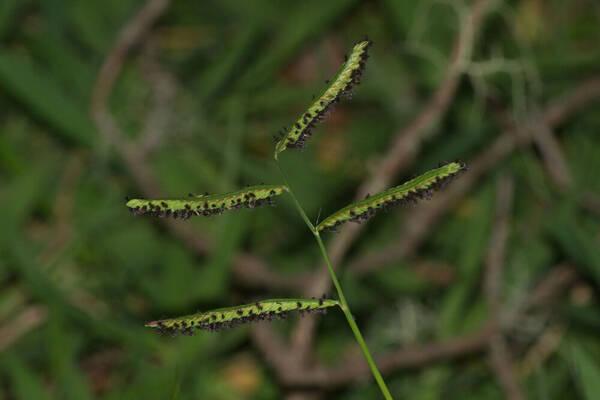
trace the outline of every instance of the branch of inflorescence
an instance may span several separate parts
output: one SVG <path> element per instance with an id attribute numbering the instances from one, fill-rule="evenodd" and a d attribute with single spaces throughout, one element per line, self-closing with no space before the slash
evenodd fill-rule
<path id="1" fill-rule="evenodd" d="M 320 250 L 328 268 L 330 275 L 339 297 L 341 308 L 356 339 L 364 355 L 374 377 L 380 389 L 386 400 L 393 400 L 385 382 L 372 357 L 364 339 L 357 325 L 351 312 L 340 284 L 338 280 L 319 232 L 311 222 L 306 213 L 297 199 L 278 161 L 275 162 L 282 176 L 294 203 L 299 213 L 306 224 L 313 234 L 319 246 Z"/>

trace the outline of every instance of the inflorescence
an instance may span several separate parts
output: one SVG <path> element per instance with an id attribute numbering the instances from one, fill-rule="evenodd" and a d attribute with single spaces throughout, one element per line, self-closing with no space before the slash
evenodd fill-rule
<path id="1" fill-rule="evenodd" d="M 352 89 L 355 85 L 359 84 L 368 58 L 368 49 L 373 43 L 368 39 L 355 45 L 350 57 L 346 57 L 345 63 L 337 74 L 333 80 L 325 82 L 329 84 L 322 94 L 316 100 L 298 119 L 288 130 L 285 126 L 278 136 L 275 137 L 278 141 L 275 152 L 276 160 L 278 154 L 286 149 L 298 149 L 303 150 L 305 146 L 305 142 L 311 137 L 313 129 L 317 123 L 323 121 L 334 105 L 340 101 L 342 96 L 351 97 L 353 93 Z"/>
<path id="2" fill-rule="evenodd" d="M 460 173 L 466 169 L 466 165 L 459 161 L 440 165 L 436 168 L 399 186 L 389 189 L 374 196 L 367 196 L 364 200 L 357 202 L 343 208 L 322 221 L 317 227 L 317 231 L 337 231 L 338 226 L 349 221 L 359 223 L 367 220 L 373 216 L 380 210 L 386 211 L 397 206 L 414 204 L 423 199 L 431 199 L 433 192 L 444 187 Z"/>
<path id="3" fill-rule="evenodd" d="M 178 334 L 193 335 L 200 330 L 211 332 L 234 328 L 242 324 L 263 321 L 271 321 L 275 319 L 285 319 L 292 311 L 298 311 L 300 316 L 313 313 L 326 313 L 328 307 L 339 306 L 339 301 L 323 298 L 317 299 L 272 299 L 234 307 L 219 309 L 207 312 L 170 319 L 166 319 L 149 322 L 145 326 L 155 328 L 160 334 L 174 336 Z"/>
<path id="4" fill-rule="evenodd" d="M 134 216 L 141 215 L 147 215 L 155 217 L 170 217 L 184 219 L 189 219 L 192 215 L 205 216 L 219 215 L 226 211 L 235 210 L 243 208 L 254 208 L 265 204 L 274 205 L 273 197 L 277 196 L 288 190 L 286 186 L 264 185 L 248 187 L 238 191 L 223 194 L 209 195 L 193 195 L 188 198 L 176 199 L 134 199 L 128 200 L 126 205 Z"/>

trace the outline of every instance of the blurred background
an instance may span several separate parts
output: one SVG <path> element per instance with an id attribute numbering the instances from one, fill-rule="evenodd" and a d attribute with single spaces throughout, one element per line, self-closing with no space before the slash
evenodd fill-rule
<path id="1" fill-rule="evenodd" d="M 366 35 L 374 41 L 367 69 L 352 101 L 344 100 L 316 131 L 305 152 L 286 151 L 279 157 L 291 184 L 311 219 L 323 218 L 354 199 L 400 183 L 443 162 L 460 159 L 471 169 L 424 204 L 378 215 L 367 225 L 348 224 L 340 233 L 323 234 L 357 321 L 396 399 L 597 399 L 600 395 L 600 46 L 600 3 L 594 0 L 473 0 L 202 1 L 134 0 L 77 1 L 55 0 L 1 0 L 0 13 L 0 399 L 380 399 L 380 395 L 342 313 L 257 324 L 215 334 L 202 333 L 193 337 L 161 337 L 142 325 L 149 320 L 276 297 L 335 296 L 315 243 L 288 197 L 278 197 L 276 206 L 187 221 L 131 217 L 123 203 L 125 196 L 172 196 L 233 190 L 247 184 L 283 183 L 272 159 L 273 137 L 282 125 L 290 125 L 339 68 L 347 51 Z"/>

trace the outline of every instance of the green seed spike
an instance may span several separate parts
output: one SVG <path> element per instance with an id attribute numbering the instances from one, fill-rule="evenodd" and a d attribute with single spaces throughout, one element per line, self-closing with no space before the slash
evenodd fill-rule
<path id="1" fill-rule="evenodd" d="M 192 196 L 187 198 L 171 199 L 132 199 L 127 201 L 126 205 L 134 215 L 148 215 L 156 217 L 169 217 L 187 219 L 194 215 L 200 215 L 209 216 L 244 207 L 253 208 L 266 203 L 272 203 L 274 196 L 280 195 L 288 190 L 287 186 L 275 185 L 259 185 L 257 186 L 252 186 L 233 192 L 222 194 Z"/>
<path id="2" fill-rule="evenodd" d="M 382 209 L 386 210 L 397 205 L 414 203 L 421 199 L 428 199 L 432 197 L 433 191 L 442 188 L 460 172 L 466 169 L 465 163 L 460 162 L 452 162 L 429 171 L 399 186 L 392 188 L 363 200 L 349 205 L 339 210 L 321 222 L 316 228 L 317 231 L 330 230 L 335 231 L 338 226 L 348 221 L 357 222 L 359 223 L 375 215 L 378 210 Z"/>
<path id="3" fill-rule="evenodd" d="M 318 312 L 327 313 L 327 308 L 340 305 L 339 301 L 321 298 L 322 299 L 271 299 L 238 306 L 217 309 L 205 312 L 174 318 L 160 320 L 149 322 L 145 326 L 157 329 L 159 333 L 174 336 L 179 333 L 190 335 L 195 333 L 194 329 L 212 332 L 232 328 L 244 323 L 260 321 L 267 321 L 285 318 L 291 311 L 297 311 L 301 314 Z"/>
<path id="4" fill-rule="evenodd" d="M 352 87 L 360 82 L 361 76 L 364 70 L 368 56 L 368 49 L 373 42 L 366 40 L 355 45 L 350 55 L 335 77 L 330 81 L 328 85 L 312 105 L 304 112 L 300 116 L 290 129 L 286 131 L 276 145 L 274 157 L 277 161 L 279 154 L 287 148 L 294 148 L 303 149 L 306 141 L 310 138 L 313 129 L 316 123 L 322 121 L 330 107 L 339 101 L 342 95 L 351 96 L 352 92 Z"/>

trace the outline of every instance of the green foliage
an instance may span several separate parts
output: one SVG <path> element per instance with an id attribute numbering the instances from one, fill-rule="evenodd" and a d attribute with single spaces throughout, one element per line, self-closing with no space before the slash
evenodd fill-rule
<path id="1" fill-rule="evenodd" d="M 46 400 L 51 398 L 44 389 L 42 380 L 24 361 L 14 355 L 3 353 L 2 368 L 9 379 L 11 387 L 16 398 L 23 399 L 34 399 Z"/>
<path id="2" fill-rule="evenodd" d="M 565 351 L 568 352 L 571 360 L 573 374 L 577 384 L 578 389 L 583 399 L 590 400 L 597 398 L 600 391 L 600 366 L 597 362 L 597 357 L 595 357 L 583 348 L 578 343 L 574 342 L 575 343 L 567 343 Z"/>
<path id="3" fill-rule="evenodd" d="M 63 91 L 54 79 L 26 61 L 2 50 L 0 57 L 0 85 L 6 92 L 11 94 L 18 102 L 23 103 L 34 116 L 40 119 L 51 128 L 53 133 L 64 139 L 85 147 L 92 146 L 95 131 L 91 122 L 81 110 L 81 105 L 73 102 Z"/>
<path id="4" fill-rule="evenodd" d="M 592 238 L 593 232 L 597 230 L 597 225 L 585 226 L 588 225 L 581 222 L 576 224 L 577 218 L 567 209 L 557 210 L 554 218 L 547 221 L 550 233 L 557 243 L 569 256 L 572 260 L 576 261 L 577 267 L 581 269 L 584 274 L 588 275 L 600 285 L 600 253 L 597 246 Z"/>

